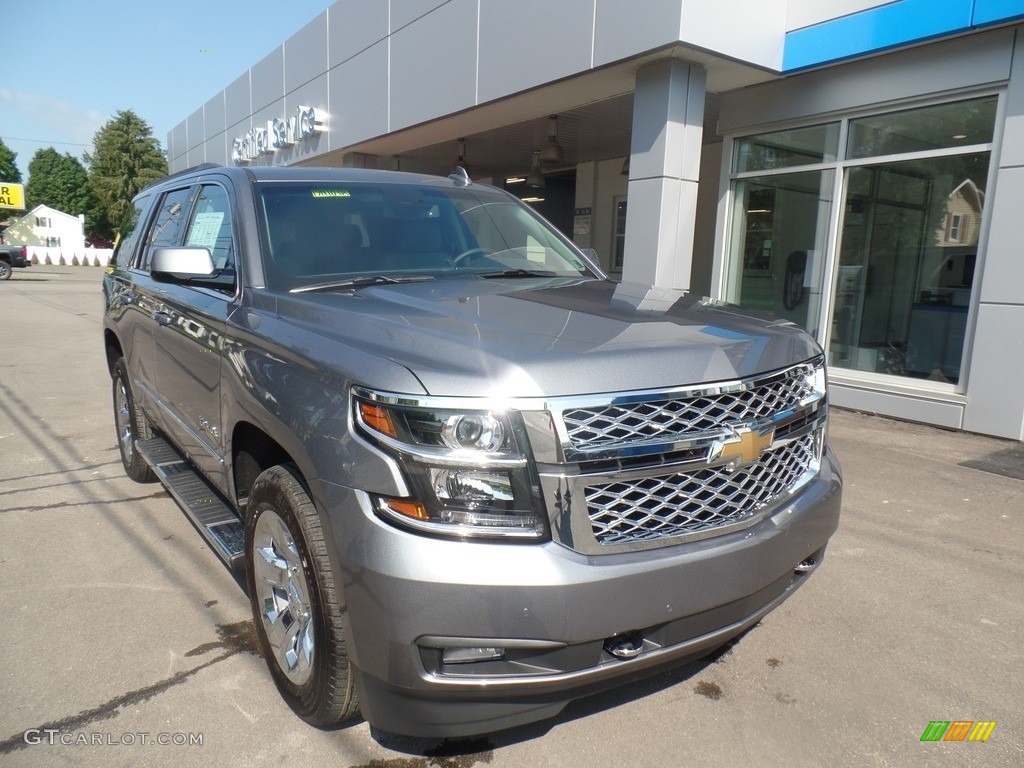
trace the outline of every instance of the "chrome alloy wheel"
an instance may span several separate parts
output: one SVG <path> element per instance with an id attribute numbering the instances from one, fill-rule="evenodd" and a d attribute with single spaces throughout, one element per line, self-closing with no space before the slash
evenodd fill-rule
<path id="1" fill-rule="evenodd" d="M 293 537 L 283 519 L 272 509 L 264 509 L 256 521 L 253 537 L 253 564 L 256 598 L 261 618 L 274 660 L 291 683 L 301 687 L 311 677 L 314 654 L 314 626 L 308 581 Z"/>
<path id="2" fill-rule="evenodd" d="M 131 462 L 134 451 L 134 438 L 130 408 L 130 403 L 126 384 L 123 378 L 119 377 L 114 391 L 114 409 L 117 434 L 121 449 L 127 463 Z"/>

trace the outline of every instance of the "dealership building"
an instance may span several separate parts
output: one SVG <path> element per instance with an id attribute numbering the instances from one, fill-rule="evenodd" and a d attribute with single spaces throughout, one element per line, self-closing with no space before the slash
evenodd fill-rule
<path id="1" fill-rule="evenodd" d="M 202 163 L 366 167 L 447 175 L 459 164 L 478 182 L 502 187 L 533 205 L 580 246 L 592 249 L 614 279 L 696 291 L 791 319 L 813 332 L 829 356 L 832 403 L 905 419 L 1024 440 L 1024 163 L 1024 0 L 515 0 L 339 0 L 173 128 L 166 143 L 172 172 Z"/>

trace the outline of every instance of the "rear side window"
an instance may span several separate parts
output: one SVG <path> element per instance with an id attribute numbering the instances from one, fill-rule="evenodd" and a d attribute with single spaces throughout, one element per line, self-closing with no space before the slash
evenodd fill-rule
<path id="1" fill-rule="evenodd" d="M 114 252 L 111 258 L 111 266 L 122 264 L 126 265 L 130 264 L 138 243 L 141 222 L 150 200 L 148 195 L 134 200 L 128 209 L 119 229 Z"/>

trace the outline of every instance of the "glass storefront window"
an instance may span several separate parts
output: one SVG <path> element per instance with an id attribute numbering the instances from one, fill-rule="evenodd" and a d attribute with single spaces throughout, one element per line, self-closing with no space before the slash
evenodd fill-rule
<path id="1" fill-rule="evenodd" d="M 990 143 L 993 138 L 997 98 L 994 94 L 987 97 L 888 113 L 850 120 L 847 156 L 853 159 L 922 151 L 928 151 Z"/>
<path id="2" fill-rule="evenodd" d="M 791 320 L 814 332 L 817 326 L 822 289 L 823 259 L 831 201 L 834 172 L 827 170 L 752 177 L 736 181 L 733 186 L 735 205 L 733 224 L 729 300 L 747 307 L 760 309 Z"/>
<path id="3" fill-rule="evenodd" d="M 755 135 L 738 139 L 735 144 L 733 170 L 738 173 L 774 170 L 834 161 L 836 157 L 839 133 L 839 123 L 824 124 Z"/>
<path id="4" fill-rule="evenodd" d="M 829 348 L 829 363 L 836 367 L 958 383 L 988 174 L 989 152 L 852 167 L 848 172 Z"/>
<path id="5" fill-rule="evenodd" d="M 996 94 L 738 138 L 734 142 L 729 250 L 724 289 L 728 300 L 790 319 L 817 335 L 835 369 L 928 380 L 953 387 L 959 384 L 983 218 L 998 99 Z M 831 204 L 836 194 L 839 211 Z"/>

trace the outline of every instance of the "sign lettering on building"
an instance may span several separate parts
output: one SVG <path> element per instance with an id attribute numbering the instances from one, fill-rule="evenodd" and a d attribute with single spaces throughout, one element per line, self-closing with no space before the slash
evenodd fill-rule
<path id="1" fill-rule="evenodd" d="M 232 162 L 237 165 L 244 164 L 260 157 L 295 144 L 319 134 L 323 116 L 313 107 L 299 106 L 289 118 L 275 118 L 266 122 L 265 126 L 254 127 L 243 135 L 234 139 L 232 146 Z"/>

